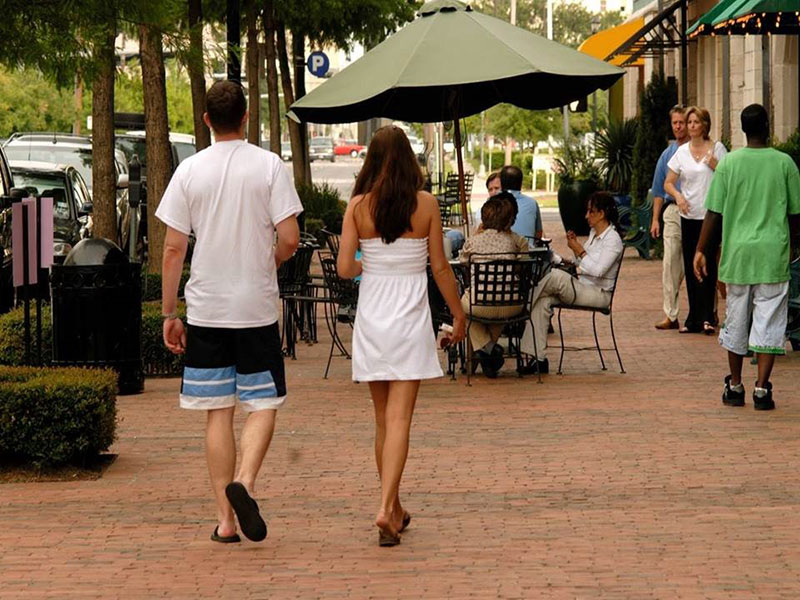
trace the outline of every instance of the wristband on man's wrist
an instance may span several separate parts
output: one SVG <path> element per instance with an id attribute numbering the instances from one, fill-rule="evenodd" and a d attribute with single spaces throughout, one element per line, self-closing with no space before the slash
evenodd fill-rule
<path id="1" fill-rule="evenodd" d="M 179 317 L 178 313 L 175 311 L 166 314 L 162 314 L 163 320 L 165 321 L 178 319 Z"/>

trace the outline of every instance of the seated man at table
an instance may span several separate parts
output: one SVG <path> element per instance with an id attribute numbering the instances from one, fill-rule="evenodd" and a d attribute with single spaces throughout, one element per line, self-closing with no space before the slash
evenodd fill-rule
<path id="1" fill-rule="evenodd" d="M 528 250 L 528 241 L 510 230 L 514 219 L 514 197 L 505 191 L 489 199 L 483 206 L 481 213 L 482 223 L 479 231 L 469 238 L 463 248 L 459 258 L 462 263 L 467 263 L 473 256 L 473 261 L 478 260 L 487 262 L 500 259 L 514 259 L 513 253 L 522 253 Z M 503 329 L 503 324 L 489 325 L 473 321 L 468 328 L 470 341 L 485 374 L 490 378 L 495 378 L 503 364 L 503 349 L 496 343 Z M 488 318 L 501 318 L 517 314 L 522 310 L 523 306 L 507 307 L 490 307 L 481 306 L 472 308 L 472 315 Z M 469 317 L 470 311 L 469 289 L 462 298 L 462 304 Z M 475 282 L 471 282 L 471 289 L 475 289 Z"/>
<path id="2" fill-rule="evenodd" d="M 532 320 L 534 331 L 527 325 L 522 338 L 521 350 L 532 357 L 521 370 L 522 374 L 549 373 L 549 364 L 546 356 L 548 324 L 553 312 L 552 306 L 559 303 L 594 308 L 605 308 L 609 306 L 619 267 L 619 260 L 624 250 L 616 202 L 610 194 L 603 192 L 596 192 L 589 198 L 586 218 L 591 228 L 586 246 L 580 244 L 574 232 L 567 231 L 567 244 L 575 256 L 574 261 L 566 261 L 556 256 L 553 264 L 564 263 L 575 265 L 576 277 L 561 268 L 553 268 L 540 280 L 533 292 Z"/>
<path id="3" fill-rule="evenodd" d="M 501 169 L 500 174 L 502 189 L 511 193 L 517 202 L 518 208 L 518 213 L 511 230 L 523 237 L 541 239 L 543 234 L 542 220 L 538 203 L 532 198 L 521 193 L 523 174 L 519 167 L 512 165 L 506 165 Z"/>

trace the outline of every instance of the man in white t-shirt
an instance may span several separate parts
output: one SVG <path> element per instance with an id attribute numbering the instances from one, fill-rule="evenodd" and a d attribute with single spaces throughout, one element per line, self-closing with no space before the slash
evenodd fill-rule
<path id="1" fill-rule="evenodd" d="M 243 141 L 247 115 L 245 96 L 239 83 L 220 80 L 209 89 L 204 120 L 214 131 L 216 143 L 183 161 L 176 170 L 155 214 L 167 227 L 163 258 L 163 338 L 172 353 L 185 353 L 185 365 L 180 397 L 180 407 L 207 411 L 206 452 L 212 487 L 216 497 L 218 523 L 210 539 L 221 543 L 239 542 L 234 513 L 245 536 L 259 542 L 267 536 L 267 528 L 253 497 L 255 480 L 272 438 L 277 409 L 285 402 L 286 388 L 278 323 L 279 292 L 276 273 L 278 264 L 292 256 L 300 240 L 297 216 L 303 209 L 281 157 Z M 185 291 L 188 323 L 186 330 L 177 312 L 178 285 L 191 232 L 196 236 L 189 279 Z M 241 437 L 241 463 L 235 475 L 236 453 L 233 416 L 237 401 L 248 415 Z"/>

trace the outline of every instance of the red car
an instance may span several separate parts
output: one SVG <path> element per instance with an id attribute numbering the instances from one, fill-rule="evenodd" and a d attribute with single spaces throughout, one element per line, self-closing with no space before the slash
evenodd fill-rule
<path id="1" fill-rule="evenodd" d="M 361 152 L 365 150 L 365 146 L 358 144 L 356 140 L 340 140 L 334 149 L 335 155 L 349 155 L 353 158 L 358 157 Z"/>

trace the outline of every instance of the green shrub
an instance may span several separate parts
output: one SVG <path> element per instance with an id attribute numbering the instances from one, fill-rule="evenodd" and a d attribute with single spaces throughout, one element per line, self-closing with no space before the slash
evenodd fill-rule
<path id="1" fill-rule="evenodd" d="M 639 120 L 633 154 L 633 169 L 630 192 L 634 205 L 639 205 L 645 200 L 650 187 L 657 162 L 671 137 L 669 110 L 676 104 L 678 95 L 677 84 L 673 78 L 666 79 L 657 69 L 640 97 Z"/>
<path id="2" fill-rule="evenodd" d="M 308 231 L 308 221 L 312 219 L 321 220 L 324 224 L 324 228 L 340 234 L 343 217 L 347 204 L 343 202 L 337 189 L 323 181 L 323 184 L 302 185 L 298 187 L 297 191 L 304 208 L 306 224 L 306 231 Z"/>
<path id="3" fill-rule="evenodd" d="M 31 463 L 37 466 L 56 466 L 75 461 L 84 461 L 108 449 L 115 439 L 117 375 L 111 370 L 62 368 L 0 367 L 0 456 Z"/>
<path id="4" fill-rule="evenodd" d="M 19 307 L 0 316 L 0 365 L 23 365 L 25 361 L 24 326 L 24 307 Z M 46 365 L 52 361 L 52 339 L 51 310 L 49 304 L 42 304 L 42 356 Z M 35 354 L 36 334 L 36 314 L 35 307 L 31 306 L 31 354 Z"/>
<path id="5" fill-rule="evenodd" d="M 162 275 L 154 273 L 143 273 L 142 280 L 142 299 L 144 302 L 151 301 L 161 301 L 162 287 Z M 178 296 L 183 298 L 185 286 L 188 281 L 190 273 L 187 265 L 182 272 L 179 282 Z"/>
<path id="6" fill-rule="evenodd" d="M 179 375 L 182 370 L 183 360 L 181 355 L 175 355 L 168 351 L 163 343 L 162 334 L 163 321 L 160 301 L 142 302 L 142 342 L 144 371 L 147 376 L 162 375 Z M 0 364 L 15 366 L 23 365 L 25 361 L 24 334 L 24 309 L 20 307 L 0 316 Z M 43 358 L 46 365 L 52 361 L 52 332 L 50 307 L 46 305 L 43 311 L 42 335 L 43 341 Z M 179 302 L 178 310 L 180 317 L 185 318 L 185 305 Z M 32 330 L 35 337 L 35 328 L 32 323 Z"/>
<path id="7" fill-rule="evenodd" d="M 786 141 L 780 144 L 776 144 L 774 147 L 778 150 L 786 153 L 790 155 L 800 169 L 800 128 L 798 128 Z"/>
<path id="8" fill-rule="evenodd" d="M 181 375 L 183 366 L 183 355 L 177 355 L 170 352 L 163 343 L 163 320 L 160 301 L 156 302 L 143 302 L 142 307 L 142 345 L 144 372 L 146 376 L 164 376 Z M 178 315 L 185 321 L 185 304 L 178 302 Z"/>

